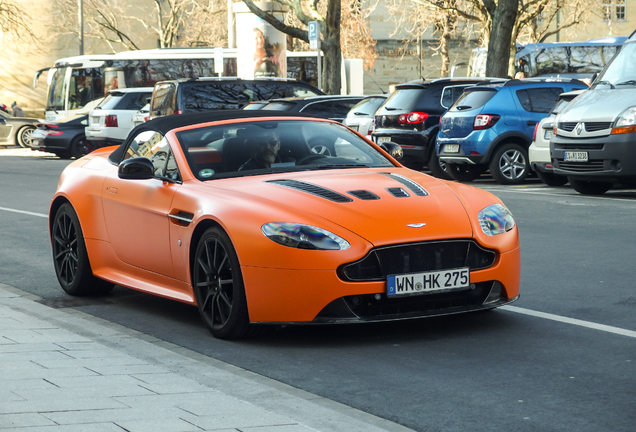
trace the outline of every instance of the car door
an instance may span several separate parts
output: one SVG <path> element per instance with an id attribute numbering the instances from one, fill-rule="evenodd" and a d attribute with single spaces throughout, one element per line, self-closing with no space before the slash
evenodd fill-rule
<path id="1" fill-rule="evenodd" d="M 102 199 L 107 229 L 112 248 L 119 259 L 125 263 L 135 267 L 170 277 L 174 276 L 169 237 L 170 225 L 168 216 L 175 192 L 180 186 L 180 178 L 169 143 L 158 131 L 143 131 L 131 140 L 125 154 L 124 160 L 135 157 L 148 157 L 155 167 L 155 178 L 146 180 L 129 180 L 119 179 L 117 171 L 106 177 L 102 193 Z"/>
<path id="2" fill-rule="evenodd" d="M 11 134 L 12 128 L 11 122 L 7 122 L 5 116 L 1 115 L 0 116 L 0 143 L 4 143 L 8 142 Z M 10 143 L 13 144 L 13 142 Z"/>
<path id="3" fill-rule="evenodd" d="M 537 87 L 520 90 L 516 92 L 518 101 L 523 111 L 520 112 L 523 123 L 522 127 L 530 139 L 533 136 L 536 124 L 542 119 L 547 116 L 557 102 L 559 95 L 563 92 L 563 88 L 559 87 Z"/>

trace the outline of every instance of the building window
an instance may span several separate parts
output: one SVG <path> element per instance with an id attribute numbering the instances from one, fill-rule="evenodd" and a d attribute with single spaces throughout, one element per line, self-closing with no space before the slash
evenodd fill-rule
<path id="1" fill-rule="evenodd" d="M 611 0 L 604 0 L 602 7 L 603 21 L 611 21 L 612 19 L 612 7 Z"/>
<path id="2" fill-rule="evenodd" d="M 625 0 L 615 0 L 615 10 L 616 16 L 615 14 L 616 21 L 625 21 L 626 17 L 626 7 Z"/>
<path id="3" fill-rule="evenodd" d="M 603 21 L 626 21 L 626 0 L 603 0 L 602 7 Z"/>

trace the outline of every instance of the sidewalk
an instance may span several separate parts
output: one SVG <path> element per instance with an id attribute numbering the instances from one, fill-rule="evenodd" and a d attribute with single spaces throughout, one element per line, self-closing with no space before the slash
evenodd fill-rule
<path id="1" fill-rule="evenodd" d="M 37 302 L 38 297 L 0 283 L 0 431 L 43 432 L 189 432 L 199 431 L 308 432 L 313 431 L 408 432 L 407 428 L 180 347 L 72 309 L 54 309 Z"/>

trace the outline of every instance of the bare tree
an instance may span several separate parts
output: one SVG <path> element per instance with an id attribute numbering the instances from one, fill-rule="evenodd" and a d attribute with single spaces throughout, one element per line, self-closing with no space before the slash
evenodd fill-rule
<path id="1" fill-rule="evenodd" d="M 21 9 L 10 0 L 0 0 L 0 32 L 18 41 L 33 41 L 37 39 L 29 26 L 29 16 Z"/>

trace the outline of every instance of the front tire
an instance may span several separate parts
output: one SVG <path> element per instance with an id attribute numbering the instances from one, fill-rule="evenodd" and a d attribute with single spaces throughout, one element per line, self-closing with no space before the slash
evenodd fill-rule
<path id="1" fill-rule="evenodd" d="M 523 183 L 528 175 L 530 169 L 528 161 L 528 157 L 527 150 L 518 144 L 510 143 L 505 144 L 496 151 L 490 163 L 489 170 L 494 179 L 499 183 L 505 185 L 514 185 Z"/>
<path id="2" fill-rule="evenodd" d="M 581 194 L 588 195 L 601 195 L 608 191 L 612 187 L 612 183 L 593 181 L 575 180 L 568 177 L 569 182 L 572 188 L 576 191 Z"/>
<path id="3" fill-rule="evenodd" d="M 250 328 L 248 310 L 243 281 L 238 258 L 230 239 L 224 231 L 217 227 L 207 229 L 200 239 L 196 249 L 193 266 L 193 286 L 199 311 L 202 318 L 208 330 L 214 337 L 222 339 L 236 339 L 246 336 Z"/>
<path id="4" fill-rule="evenodd" d="M 93 276 L 86 248 L 80 223 L 76 213 L 70 203 L 63 203 L 55 214 L 52 226 L 52 248 L 55 272 L 59 283 L 66 293 L 75 296 L 102 295 L 113 289 L 114 285 Z"/>
<path id="5" fill-rule="evenodd" d="M 18 145 L 23 148 L 30 148 L 30 138 L 35 128 L 34 126 L 23 126 L 17 133 L 16 138 L 17 136 Z"/>
<path id="6" fill-rule="evenodd" d="M 536 173 L 541 182 L 549 186 L 562 186 L 569 182 L 568 181 L 567 177 L 561 176 L 556 175 L 552 173 L 547 173 L 536 171 Z"/>

